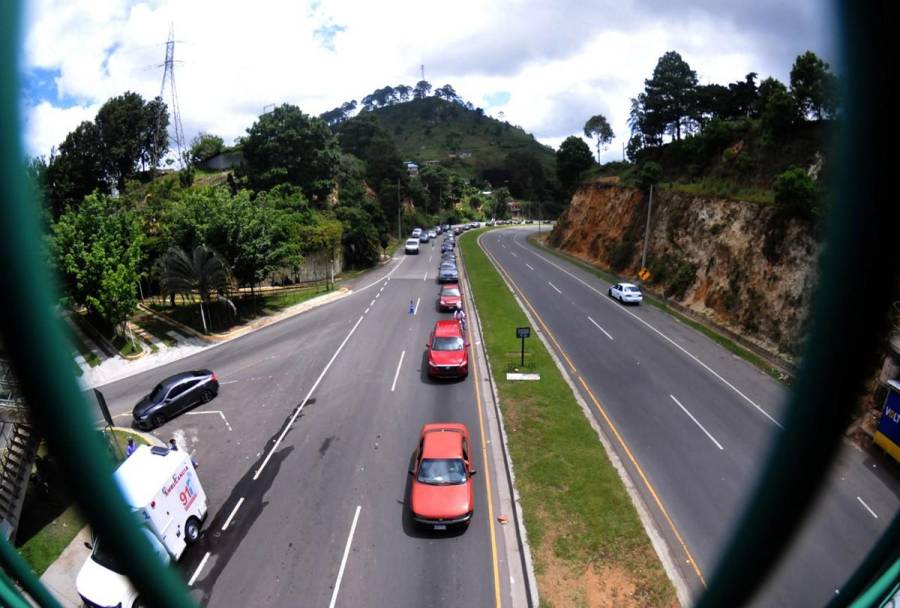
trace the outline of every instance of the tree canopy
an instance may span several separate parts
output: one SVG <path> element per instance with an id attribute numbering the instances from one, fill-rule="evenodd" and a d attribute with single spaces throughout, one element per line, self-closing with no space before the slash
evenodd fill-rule
<path id="1" fill-rule="evenodd" d="M 587 138 L 596 138 L 597 156 L 598 163 L 600 160 L 601 149 L 603 149 L 611 142 L 614 137 L 614 133 L 605 116 L 599 114 L 593 116 L 587 120 L 582 130 Z"/>
<path id="2" fill-rule="evenodd" d="M 790 73 L 791 93 L 803 118 L 812 115 L 819 119 L 833 117 L 837 107 L 837 79 L 830 69 L 830 65 L 809 50 L 796 58 Z"/>
<path id="3" fill-rule="evenodd" d="M 213 157 L 223 152 L 225 148 L 223 139 L 217 135 L 201 132 L 192 140 L 189 152 L 190 162 L 195 165 L 201 164 Z"/>
<path id="4" fill-rule="evenodd" d="M 338 157 L 338 148 L 330 130 L 322 120 L 305 115 L 296 105 L 284 104 L 261 116 L 248 130 L 242 144 L 244 160 L 243 170 L 253 190 L 268 190 L 284 183 L 297 185 L 310 200 L 322 203 L 333 187 L 335 169 Z"/>
<path id="5" fill-rule="evenodd" d="M 556 155 L 557 176 L 565 192 L 571 195 L 577 187 L 582 173 L 594 164 L 593 155 L 586 143 L 577 136 L 569 136 L 561 145 Z"/>
<path id="6" fill-rule="evenodd" d="M 137 287 L 142 235 L 139 223 L 134 213 L 120 207 L 117 200 L 103 194 L 91 194 L 85 197 L 81 205 L 64 212 L 53 226 L 51 241 L 52 260 L 63 281 L 67 295 L 74 304 L 85 307 L 89 316 L 107 328 L 112 328 L 123 322 L 137 305 Z"/>

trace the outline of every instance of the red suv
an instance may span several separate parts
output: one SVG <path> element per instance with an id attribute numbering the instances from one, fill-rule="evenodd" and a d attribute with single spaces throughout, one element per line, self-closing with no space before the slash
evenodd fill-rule
<path id="1" fill-rule="evenodd" d="M 428 350 L 427 359 L 429 375 L 436 378 L 465 378 L 468 374 L 468 350 L 469 344 L 465 342 L 459 320 L 443 320 L 437 322 L 427 345 Z"/>
<path id="2" fill-rule="evenodd" d="M 455 310 L 462 303 L 459 285 L 454 283 L 455 284 L 444 284 L 441 289 L 439 299 L 439 307 L 441 311 Z"/>
<path id="3" fill-rule="evenodd" d="M 418 525 L 435 530 L 447 530 L 448 526 L 467 526 L 474 511 L 473 477 L 476 473 L 471 464 L 470 458 L 471 440 L 466 426 L 460 423 L 432 423 L 423 426 L 410 473 L 413 477 L 410 502 L 411 517 Z"/>

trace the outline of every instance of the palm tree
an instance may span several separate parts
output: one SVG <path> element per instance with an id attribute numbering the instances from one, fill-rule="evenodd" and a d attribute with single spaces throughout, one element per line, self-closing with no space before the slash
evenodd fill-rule
<path id="1" fill-rule="evenodd" d="M 172 247 L 163 255 L 162 262 L 161 289 L 164 294 L 190 294 L 197 291 L 200 296 L 200 310 L 204 333 L 208 333 L 207 321 L 204 312 L 204 303 L 208 315 L 211 292 L 223 290 L 228 285 L 228 270 L 222 258 L 213 250 L 201 245 L 194 248 L 190 256 L 179 247 Z"/>

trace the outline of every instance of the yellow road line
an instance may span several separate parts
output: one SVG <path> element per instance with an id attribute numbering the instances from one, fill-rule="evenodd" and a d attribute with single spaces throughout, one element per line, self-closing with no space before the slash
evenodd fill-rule
<path id="1" fill-rule="evenodd" d="M 653 498 L 687 557 L 688 561 L 702 584 L 706 587 L 705 578 L 682 537 L 654 488 L 623 438 L 610 418 L 581 375 L 578 375 L 578 379 L 591 399 L 595 407 L 604 419 L 640 476 Z M 575 372 L 575 367 L 558 342 L 554 337 L 541 317 L 523 294 L 521 288 L 516 284 L 498 261 L 482 247 L 485 254 L 493 261 L 495 265 L 516 289 L 529 308 L 559 351 Z"/>
<path id="2" fill-rule="evenodd" d="M 512 278 L 502 265 L 482 247 L 482 251 L 489 257 L 496 267 L 515 288 L 521 298 L 526 304 L 543 328 L 546 335 L 548 335 L 555 345 L 560 353 L 565 359 L 569 365 L 573 374 L 577 371 L 573 363 L 566 353 L 560 345 L 541 317 L 524 294 L 522 290 Z"/>
<path id="3" fill-rule="evenodd" d="M 670 528 L 676 537 L 687 557 L 689 562 L 703 585 L 706 586 L 705 580 L 702 573 L 664 505 L 641 467 L 636 460 L 628 446 L 607 414 L 583 378 L 579 374 L 578 379 L 589 395 L 595 407 L 600 413 L 608 425 L 611 429 L 630 460 L 638 472 L 642 480 L 653 497 L 658 507 L 663 514 Z"/>
<path id="4" fill-rule="evenodd" d="M 498 555 L 496 539 L 496 530 L 494 520 L 494 513 L 491 494 L 491 479 L 485 432 L 484 416 L 480 388 L 480 383 L 477 364 L 472 356 L 469 361 L 474 373 L 474 381 L 476 400 L 479 416 L 479 424 L 481 439 L 482 455 L 487 499 L 491 546 L 495 604 L 496 608 L 502 606 L 499 574 Z M 472 335 L 471 320 L 467 327 L 468 341 L 473 345 Z"/>

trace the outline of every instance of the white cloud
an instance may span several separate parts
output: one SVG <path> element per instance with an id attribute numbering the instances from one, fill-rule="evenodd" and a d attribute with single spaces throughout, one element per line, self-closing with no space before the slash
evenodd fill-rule
<path id="1" fill-rule="evenodd" d="M 808 7 L 812 0 L 759 0 L 749 8 L 742 3 L 694 2 L 690 10 L 674 11 L 667 3 L 631 4 L 561 0 L 559 5 L 530 0 L 443 2 L 325 0 L 307 5 L 273 0 L 235 1 L 192 1 L 40 0 L 30 4 L 26 26 L 25 67 L 58 70 L 57 86 L 59 98 L 78 105 L 62 111 L 43 102 L 27 109 L 27 143 L 29 150 L 45 153 L 82 119 L 90 118 L 102 102 L 129 89 L 149 98 L 159 94 L 166 37 L 173 22 L 176 36 L 176 82 L 182 119 L 188 140 L 201 130 L 219 134 L 229 141 L 242 135 L 267 104 L 294 103 L 314 115 L 350 99 L 359 99 L 378 87 L 418 81 L 420 63 L 426 62 L 426 77 L 435 87 L 450 82 L 461 95 L 477 104 L 490 92 L 509 91 L 509 102 L 490 108 L 552 145 L 579 131 L 591 113 L 605 113 L 618 137 L 609 149 L 621 151 L 630 99 L 641 90 L 658 57 L 667 50 L 678 49 L 705 82 L 735 81 L 751 70 L 785 79 L 794 56 L 808 48 L 827 53 L 826 17 Z"/>
<path id="2" fill-rule="evenodd" d="M 67 134 L 73 130 L 83 121 L 92 120 L 99 108 L 99 104 L 85 107 L 75 106 L 68 108 L 58 108 L 47 102 L 42 102 L 27 109 L 25 113 L 25 146 L 30 155 L 49 155 L 51 148 L 60 144 L 65 138 Z"/>

